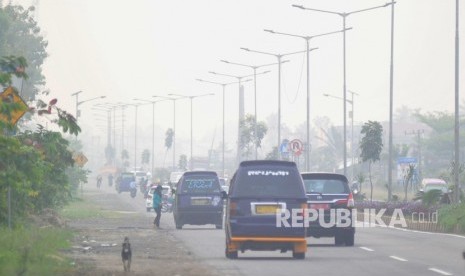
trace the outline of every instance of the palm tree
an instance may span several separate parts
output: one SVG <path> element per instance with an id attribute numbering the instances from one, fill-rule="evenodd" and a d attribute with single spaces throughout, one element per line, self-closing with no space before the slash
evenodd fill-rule
<path id="1" fill-rule="evenodd" d="M 165 144 L 166 150 L 164 158 L 163 167 L 165 167 L 165 164 L 166 156 L 170 148 L 172 147 L 173 143 L 174 133 L 173 129 L 170 128 L 166 130 L 165 137 Z"/>
<path id="2" fill-rule="evenodd" d="M 361 134 L 364 135 L 360 143 L 361 153 L 360 157 L 361 157 L 363 162 L 369 161 L 369 178 L 371 190 L 370 193 L 370 200 L 372 203 L 373 189 L 372 176 L 371 171 L 371 167 L 372 163 L 380 160 L 380 154 L 382 150 L 383 146 L 382 139 L 382 135 L 383 129 L 380 123 L 376 121 L 369 121 L 362 126 Z"/>

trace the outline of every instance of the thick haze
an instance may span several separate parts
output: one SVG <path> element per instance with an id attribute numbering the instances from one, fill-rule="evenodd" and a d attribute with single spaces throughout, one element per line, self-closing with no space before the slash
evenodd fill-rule
<path id="1" fill-rule="evenodd" d="M 211 75 L 209 71 L 237 75 L 252 74 L 252 69 L 221 63 L 221 58 L 233 62 L 257 65 L 276 62 L 275 57 L 245 52 L 240 47 L 269 52 L 284 53 L 305 50 L 305 40 L 266 33 L 263 29 L 303 35 L 313 35 L 342 29 L 342 20 L 340 16 L 301 10 L 290 6 L 296 4 L 313 8 L 347 12 L 384 4 L 384 0 L 233 0 L 147 1 L 83 0 L 35 0 L 39 3 L 38 22 L 49 45 L 47 49 L 50 55 L 43 68 L 51 94 L 59 99 L 59 105 L 75 114 L 75 100 L 71 93 L 82 90 L 79 101 L 106 94 L 106 99 L 84 103 L 80 107 L 83 136 L 105 136 L 106 123 L 96 119 L 98 112 L 90 109 L 97 102 L 133 102 L 134 97 L 150 100 L 152 96 L 173 93 L 189 95 L 212 93 L 217 95 L 194 99 L 194 142 L 200 155 L 213 144 L 218 147 L 221 140 L 221 87 L 196 81 L 197 78 L 219 82 L 232 82 L 236 79 Z M 395 28 L 395 48 L 394 111 L 403 105 L 424 111 L 454 111 L 454 47 L 455 1 L 435 0 L 399 0 L 396 5 Z M 389 111 L 390 7 L 348 16 L 347 26 L 354 29 L 347 32 L 347 88 L 360 94 L 355 99 L 355 120 L 357 124 L 371 120 L 388 121 Z M 342 100 L 324 97 L 323 92 L 342 97 L 342 34 L 311 39 L 312 47 L 320 47 L 311 53 L 311 119 L 326 115 L 334 125 L 342 125 Z M 287 58 L 291 61 L 283 65 L 282 78 L 282 122 L 293 130 L 306 121 L 306 73 L 305 56 L 300 54 Z M 257 78 L 258 120 L 265 120 L 273 113 L 277 113 L 277 65 L 264 69 L 273 71 Z M 238 100 L 237 85 L 230 85 L 226 91 L 226 139 L 229 148 L 234 149 L 237 135 Z M 189 155 L 190 116 L 189 99 L 177 101 L 176 125 L 178 141 L 177 152 Z M 156 105 L 158 147 L 161 151 L 165 130 L 172 126 L 172 102 L 163 102 Z M 152 112 L 151 104 L 139 108 L 139 126 L 146 137 L 151 138 Z M 245 112 L 254 114 L 253 81 L 245 84 L 246 92 Z M 129 107 L 126 112 L 125 128 L 134 129 L 134 107 Z M 32 1 L 14 1 L 28 6 Z M 151 143 L 141 147 L 150 149 Z M 128 142 L 133 143 L 129 133 Z M 352 110 L 349 103 L 346 110 Z"/>

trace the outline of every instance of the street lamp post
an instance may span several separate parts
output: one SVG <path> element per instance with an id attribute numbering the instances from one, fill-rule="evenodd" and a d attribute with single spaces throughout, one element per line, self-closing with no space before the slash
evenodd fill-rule
<path id="1" fill-rule="evenodd" d="M 106 96 L 101 96 L 88 99 L 81 101 L 78 100 L 78 97 L 81 92 L 82 94 L 82 91 L 79 91 L 72 94 L 70 95 L 75 96 L 76 96 L 76 103 L 75 107 L 76 111 L 75 112 L 76 120 L 77 122 L 78 118 L 80 115 L 79 108 L 78 110 L 79 105 L 83 104 L 83 103 L 95 100 L 100 99 L 106 98 Z"/>
<path id="2" fill-rule="evenodd" d="M 224 60 L 220 61 L 229 64 L 236 65 L 253 69 L 254 83 L 254 131 L 255 151 L 255 158 L 257 161 L 258 157 L 258 137 L 257 116 L 257 82 L 256 77 L 257 73 L 257 69 L 264 67 L 265 67 L 278 64 L 280 65 L 280 63 L 276 63 L 257 65 L 248 65 L 239 63 L 231 62 Z"/>
<path id="3" fill-rule="evenodd" d="M 162 101 L 164 101 L 165 100 L 153 101 L 143 99 L 135 98 L 133 99 L 136 100 L 151 103 L 152 105 L 152 142 L 151 163 L 151 171 L 152 177 L 154 174 L 154 161 L 155 163 L 154 157 L 155 157 L 154 153 L 155 135 L 155 103 Z M 167 100 L 169 99 L 164 99 Z"/>
<path id="4" fill-rule="evenodd" d="M 349 91 L 352 95 L 351 100 L 345 100 L 352 106 L 351 115 L 351 156 L 352 176 L 352 180 L 355 176 L 354 165 L 355 160 L 354 149 L 354 95 L 360 95 L 355 92 L 349 90 L 348 93 Z M 333 95 L 324 93 L 324 96 L 338 99 L 343 100 L 343 98 Z"/>
<path id="5" fill-rule="evenodd" d="M 178 100 L 178 98 L 166 97 L 164 96 L 154 95 L 151 97 L 158 98 L 156 97 L 162 98 L 173 101 L 173 133 L 172 142 L 173 150 L 172 163 L 172 167 L 173 171 L 174 171 L 176 167 L 175 164 L 175 148 L 176 142 L 175 144 L 176 138 L 176 100 Z"/>
<path id="6" fill-rule="evenodd" d="M 83 92 L 84 91 L 79 90 L 81 91 L 74 92 L 76 93 L 71 94 L 71 96 L 75 96 L 76 98 L 75 103 L 76 101 L 75 108 L 75 117 L 77 121 L 78 117 L 78 101 L 79 103 L 78 98 L 79 94 Z"/>
<path id="7" fill-rule="evenodd" d="M 222 175 L 224 179 L 225 177 L 225 92 L 226 86 L 233 84 L 237 84 L 239 82 L 223 83 L 209 81 L 201 79 L 195 79 L 198 81 L 212 84 L 221 85 L 222 87 Z M 243 82 L 251 81 L 248 79 Z"/>
<path id="8" fill-rule="evenodd" d="M 204 94 L 192 96 L 181 95 L 179 94 L 170 93 L 169 96 L 173 96 L 180 97 L 176 99 L 190 98 L 190 112 L 191 110 L 190 119 L 190 123 L 191 127 L 190 132 L 190 159 L 191 157 L 190 164 L 190 170 L 193 170 L 193 99 L 205 96 L 215 95 L 212 93 Z"/>
<path id="9" fill-rule="evenodd" d="M 341 31 L 337 31 L 331 32 L 310 36 L 305 36 L 286 33 L 278 32 L 271 30 L 263 30 L 270 33 L 295 37 L 302 38 L 306 41 L 306 45 L 307 61 L 307 98 L 306 105 L 307 103 L 306 126 L 306 143 L 307 145 L 305 162 L 307 171 L 310 171 L 310 114 L 310 60 L 309 55 L 311 51 L 318 49 L 319 48 L 310 48 L 310 41 L 312 38 L 343 32 Z M 277 142 L 280 143 L 280 141 Z"/>
<path id="10" fill-rule="evenodd" d="M 241 152 L 240 145 L 241 135 L 241 131 L 240 122 L 243 120 L 244 112 L 243 108 L 244 102 L 243 96 L 241 94 L 241 87 L 242 79 L 253 76 L 255 77 L 258 75 L 269 73 L 271 71 L 266 71 L 250 75 L 245 75 L 241 76 L 233 75 L 226 74 L 209 71 L 209 73 L 220 76 L 224 76 L 229 77 L 236 78 L 237 80 L 239 91 L 239 112 L 238 131 L 237 152 L 237 163 L 240 163 L 241 159 Z"/>
<path id="11" fill-rule="evenodd" d="M 346 106 L 347 98 L 346 91 L 347 93 L 346 84 L 346 30 L 348 30 L 346 27 L 346 18 L 350 15 L 363 12 L 372 10 L 386 7 L 396 2 L 390 2 L 392 3 L 387 3 L 383 5 L 368 8 L 349 12 L 337 12 L 319 9 L 307 8 L 301 5 L 292 5 L 292 6 L 300 9 L 313 11 L 331 14 L 337 15 L 342 17 L 342 22 L 343 44 L 343 114 L 344 112 L 343 122 L 344 126 L 343 127 L 344 131 L 343 135 L 344 139 L 343 151 L 344 161 L 344 174 L 347 175 L 347 146 L 346 142 L 347 138 L 346 129 L 346 111 L 347 113 Z"/>
<path id="12" fill-rule="evenodd" d="M 287 61 L 282 61 L 282 57 L 299 53 L 305 52 L 306 51 L 301 51 L 283 54 L 276 54 L 267 52 L 252 50 L 248 48 L 240 48 L 243 50 L 250 52 L 258 53 L 262 54 L 271 55 L 277 57 L 278 63 L 277 61 L 278 67 L 278 120 L 277 139 L 278 141 L 277 146 L 278 152 L 280 147 L 281 139 L 281 133 L 280 135 L 281 127 L 281 67 L 282 63 L 289 62 L 286 60 Z M 315 48 L 306 50 L 311 51 L 316 49 L 318 48 Z"/>
<path id="13" fill-rule="evenodd" d="M 458 204 L 460 200 L 460 193 L 461 189 L 459 182 L 459 164 L 460 160 L 459 155 L 460 140 L 459 107 L 459 64 L 459 4 L 459 0 L 456 0 L 456 8 L 455 37 L 455 114 L 454 141 L 454 171 L 455 193 L 455 203 Z"/>

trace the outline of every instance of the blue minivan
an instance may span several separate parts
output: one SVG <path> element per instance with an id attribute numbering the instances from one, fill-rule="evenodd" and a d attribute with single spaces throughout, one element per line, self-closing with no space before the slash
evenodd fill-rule
<path id="1" fill-rule="evenodd" d="M 223 221 L 223 197 L 224 197 L 217 173 L 212 171 L 190 171 L 184 173 L 177 183 L 175 194 L 175 198 L 173 210 L 174 221 L 177 229 L 182 229 L 183 225 L 187 224 L 196 225 L 214 224 L 217 229 L 222 229 Z"/>
<path id="2" fill-rule="evenodd" d="M 302 178 L 295 163 L 286 161 L 256 160 L 242 162 L 231 180 L 228 194 L 225 223 L 226 241 L 225 254 L 227 258 L 234 259 L 238 257 L 238 251 L 243 252 L 247 250 L 265 250 L 269 251 L 280 250 L 281 252 L 292 251 L 294 259 L 303 259 L 307 250 L 306 235 L 306 229 L 304 225 L 299 227 L 289 226 L 293 218 L 292 209 L 304 211 L 308 205 Z M 288 227 L 277 222 L 279 212 L 287 212 L 291 214 L 287 219 Z"/>

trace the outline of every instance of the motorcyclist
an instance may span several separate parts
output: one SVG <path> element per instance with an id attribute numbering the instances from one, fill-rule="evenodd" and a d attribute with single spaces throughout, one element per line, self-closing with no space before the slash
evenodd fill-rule
<path id="1" fill-rule="evenodd" d="M 108 176 L 108 185 L 111 187 L 113 184 L 113 175 L 110 173 Z"/>
<path id="2" fill-rule="evenodd" d="M 136 182 L 135 178 L 134 177 L 130 183 L 130 193 L 132 197 L 135 197 L 136 191 L 137 193 Z"/>
<path id="3" fill-rule="evenodd" d="M 98 175 L 97 178 L 97 187 L 100 188 L 102 182 L 102 178 L 101 175 Z"/>

